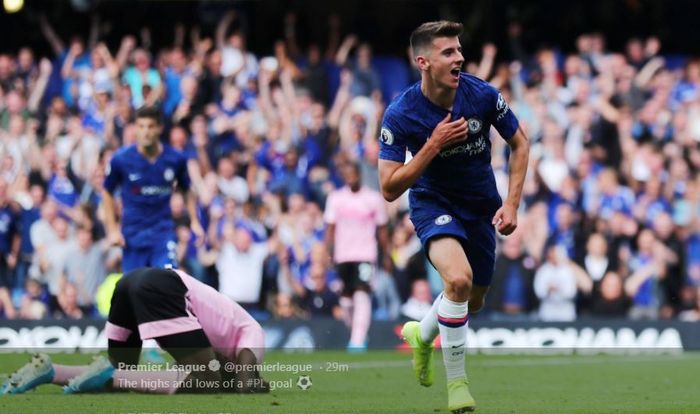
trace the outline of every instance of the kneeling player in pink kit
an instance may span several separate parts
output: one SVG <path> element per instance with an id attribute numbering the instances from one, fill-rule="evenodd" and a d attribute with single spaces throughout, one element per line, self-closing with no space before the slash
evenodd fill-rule
<path id="1" fill-rule="evenodd" d="M 128 273 L 118 282 L 113 295 L 106 329 L 109 359 L 100 356 L 89 366 L 69 366 L 53 364 L 47 354 L 35 355 L 30 362 L 14 373 L 0 389 L 0 393 L 13 394 L 23 393 L 40 385 L 49 383 L 64 385 L 64 393 L 92 392 L 120 389 L 166 394 L 180 393 L 229 392 L 252 393 L 269 391 L 267 383 L 260 378 L 256 365 L 262 363 L 264 347 L 264 332 L 260 325 L 236 302 L 179 270 L 151 268 L 141 268 Z M 153 339 L 176 360 L 175 369 L 152 371 L 137 366 L 144 339 Z"/>

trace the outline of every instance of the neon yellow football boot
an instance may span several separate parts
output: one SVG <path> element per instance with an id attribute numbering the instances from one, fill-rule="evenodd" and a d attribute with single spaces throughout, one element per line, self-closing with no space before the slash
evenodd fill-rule
<path id="1" fill-rule="evenodd" d="M 419 322 L 413 321 L 409 321 L 403 325 L 401 333 L 406 343 L 412 348 L 413 354 L 413 366 L 415 374 L 421 386 L 430 387 L 434 381 L 434 364 L 433 360 L 434 354 L 434 347 L 432 342 L 427 344 L 423 343 L 420 332 L 420 326 Z"/>
<path id="2" fill-rule="evenodd" d="M 451 380 L 447 382 L 448 396 L 448 410 L 453 414 L 459 414 L 467 412 L 473 412 L 476 408 L 476 404 L 474 399 L 470 393 L 468 385 L 469 383 L 466 378 L 461 378 L 459 379 Z"/>

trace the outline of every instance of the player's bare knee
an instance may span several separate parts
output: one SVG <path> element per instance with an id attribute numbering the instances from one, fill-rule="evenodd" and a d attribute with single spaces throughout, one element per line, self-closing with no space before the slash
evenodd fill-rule
<path id="1" fill-rule="evenodd" d="M 472 286 L 472 281 L 470 275 L 465 273 L 460 272 L 448 276 L 446 281 L 449 288 L 451 290 L 460 296 L 464 296 L 468 297 L 471 292 Z"/>

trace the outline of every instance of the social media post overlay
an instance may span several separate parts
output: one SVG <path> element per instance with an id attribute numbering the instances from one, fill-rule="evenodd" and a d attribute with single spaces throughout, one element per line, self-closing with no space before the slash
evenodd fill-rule
<path id="1" fill-rule="evenodd" d="M 115 368 L 120 371 L 131 372 L 154 373 L 154 375 L 128 376 L 116 380 L 118 388 L 133 389 L 143 389 L 154 392 L 159 389 L 166 388 L 226 392 L 261 393 L 284 389 L 305 391 L 311 388 L 313 384 L 313 373 L 317 366 L 310 363 L 269 362 L 250 364 L 242 364 L 231 361 L 221 361 L 217 359 L 213 359 L 205 364 L 184 364 L 173 362 L 158 364 L 148 362 L 136 364 L 127 364 L 119 363 Z M 173 374 L 169 376 L 157 375 L 164 372 Z"/>
<path id="2" fill-rule="evenodd" d="M 358 362 L 347 354 L 339 354 L 337 359 L 318 358 L 322 354 L 291 350 L 260 353 L 253 349 L 247 356 L 241 352 L 227 357 L 217 352 L 208 360 L 195 357 L 196 351 L 175 360 L 172 355 L 162 350 L 145 349 L 140 352 L 137 364 L 114 360 L 112 355 L 103 351 L 90 354 L 40 351 L 35 353 L 5 353 L 0 356 L 0 384 L 3 388 L 3 393 L 21 394 L 43 386 L 50 390 L 52 384 L 67 387 L 69 393 L 110 393 L 116 391 L 132 391 L 151 394 L 210 393 L 242 393 L 261 394 L 280 391 L 305 392 L 309 390 L 335 392 L 336 388 L 351 380 L 354 371 Z M 256 354 L 262 356 L 262 362 L 257 362 Z"/>
<path id="3" fill-rule="evenodd" d="M 337 382 L 353 368 L 349 361 L 309 359 L 305 354 L 283 354 L 275 352 L 270 354 L 260 363 L 247 363 L 239 356 L 237 360 L 230 360 L 219 356 L 204 363 L 184 363 L 172 361 L 158 362 L 149 361 L 142 358 L 138 364 L 117 363 L 114 367 L 116 371 L 127 373 L 123 377 L 115 376 L 115 387 L 122 389 L 137 389 L 152 393 L 164 389 L 183 389 L 197 391 L 245 393 L 262 393 L 285 390 L 290 391 L 307 391 L 311 389 L 322 390 L 324 383 Z M 141 375 L 127 375 L 130 373 L 141 373 Z"/>

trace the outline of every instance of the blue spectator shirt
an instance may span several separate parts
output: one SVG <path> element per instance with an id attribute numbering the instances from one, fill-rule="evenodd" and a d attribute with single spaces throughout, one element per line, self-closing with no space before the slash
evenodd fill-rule
<path id="1" fill-rule="evenodd" d="M 6 255 L 10 253 L 12 245 L 13 238 L 17 231 L 17 220 L 15 215 L 9 206 L 0 207 L 0 253 Z"/>

